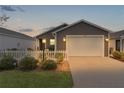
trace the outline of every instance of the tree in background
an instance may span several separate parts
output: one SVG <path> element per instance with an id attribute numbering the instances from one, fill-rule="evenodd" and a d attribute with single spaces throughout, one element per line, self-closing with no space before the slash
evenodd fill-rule
<path id="1" fill-rule="evenodd" d="M 7 16 L 7 12 L 16 12 L 17 11 L 24 12 L 24 11 L 20 6 L 16 6 L 4 5 L 0 5 L 0 26 L 4 26 L 4 25 L 10 18 L 11 17 Z"/>
<path id="2" fill-rule="evenodd" d="M 3 26 L 8 20 L 9 18 L 10 20 L 10 17 L 4 14 L 5 15 L 0 16 L 0 26 Z"/>

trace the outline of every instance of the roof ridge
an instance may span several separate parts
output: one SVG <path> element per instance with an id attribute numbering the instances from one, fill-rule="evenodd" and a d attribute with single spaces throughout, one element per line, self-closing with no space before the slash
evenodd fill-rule
<path id="1" fill-rule="evenodd" d="M 84 19 L 82 19 L 69 25 L 65 27 L 54 32 L 55 33 L 65 29 L 70 27 L 81 22 L 84 22 L 91 25 L 101 29 L 109 32 L 113 32 L 112 31 L 105 28 L 96 24 L 95 24 Z"/>

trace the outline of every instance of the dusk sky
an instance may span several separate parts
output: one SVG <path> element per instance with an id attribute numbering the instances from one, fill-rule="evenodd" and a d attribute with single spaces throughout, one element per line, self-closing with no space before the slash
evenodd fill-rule
<path id="1" fill-rule="evenodd" d="M 10 16 L 10 18 L 4 27 L 17 31 L 23 33 L 27 34 L 31 36 L 34 36 L 46 30 L 50 27 L 54 27 L 63 23 L 67 23 L 69 24 L 73 23 L 82 19 L 84 19 L 91 22 L 106 28 L 112 30 L 112 31 L 116 31 L 123 30 L 124 28 L 124 6 L 83 6 L 85 5 L 79 6 L 42 6 L 44 5 L 38 6 L 32 6 L 26 5 L 28 6 L 11 6 L 11 9 L 5 9 L 1 7 L 0 15 L 2 15 L 2 10 L 6 15 Z"/>

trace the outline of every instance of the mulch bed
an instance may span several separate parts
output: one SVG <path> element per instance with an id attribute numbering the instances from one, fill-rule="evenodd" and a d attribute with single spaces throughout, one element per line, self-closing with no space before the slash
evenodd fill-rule
<path id="1" fill-rule="evenodd" d="M 67 61 L 65 61 L 59 64 L 58 65 L 57 69 L 55 70 L 58 71 L 70 71 L 69 65 Z"/>
<path id="2" fill-rule="evenodd" d="M 121 62 L 124 62 L 124 60 L 115 58 L 112 56 L 109 57 L 112 58 Z"/>
<path id="3" fill-rule="evenodd" d="M 59 64 L 57 64 L 57 69 L 55 70 L 50 70 L 53 71 L 63 71 L 67 72 L 70 71 L 69 63 L 66 61 L 64 61 Z M 46 70 L 42 70 L 41 67 L 38 67 L 34 70 L 39 71 L 44 71 Z"/>

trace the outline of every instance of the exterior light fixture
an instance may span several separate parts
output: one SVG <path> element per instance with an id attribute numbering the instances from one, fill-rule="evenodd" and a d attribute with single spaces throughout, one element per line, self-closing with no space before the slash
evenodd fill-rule
<path id="1" fill-rule="evenodd" d="M 63 38 L 63 42 L 66 42 L 66 38 L 64 36 Z"/>
<path id="2" fill-rule="evenodd" d="M 46 39 L 44 39 L 43 38 L 42 43 L 46 43 Z"/>
<path id="3" fill-rule="evenodd" d="M 110 40 L 107 38 L 104 40 L 108 42 Z"/>

